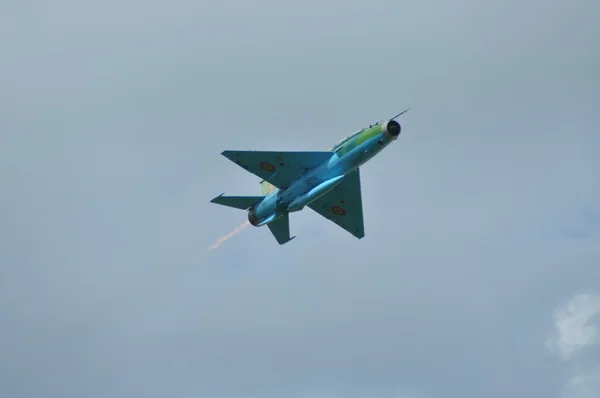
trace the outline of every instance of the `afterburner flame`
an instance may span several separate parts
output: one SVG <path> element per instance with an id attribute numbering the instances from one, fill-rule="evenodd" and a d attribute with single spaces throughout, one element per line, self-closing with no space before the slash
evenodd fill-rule
<path id="1" fill-rule="evenodd" d="M 250 224 L 248 220 L 245 221 L 245 222 L 240 225 L 235 229 L 231 232 L 225 235 L 218 238 L 216 242 L 207 249 L 209 250 L 213 250 L 217 248 L 226 241 L 236 235 L 240 232 Z"/>

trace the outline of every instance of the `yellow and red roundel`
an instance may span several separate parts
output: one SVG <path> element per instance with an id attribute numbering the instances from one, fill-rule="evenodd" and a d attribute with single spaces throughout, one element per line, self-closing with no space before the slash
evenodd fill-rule
<path id="1" fill-rule="evenodd" d="M 274 171 L 275 169 L 275 167 L 271 164 L 269 162 L 263 161 L 264 162 L 260 162 L 260 167 L 264 170 L 270 172 Z"/>
<path id="2" fill-rule="evenodd" d="M 345 215 L 346 213 L 346 211 L 342 208 L 336 205 L 335 205 L 330 209 L 337 215 Z"/>

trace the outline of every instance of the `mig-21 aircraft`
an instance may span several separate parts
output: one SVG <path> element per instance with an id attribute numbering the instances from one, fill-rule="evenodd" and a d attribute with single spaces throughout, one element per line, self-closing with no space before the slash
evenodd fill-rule
<path id="1" fill-rule="evenodd" d="M 354 133 L 338 142 L 330 151 L 262 151 L 226 150 L 221 154 L 243 168 L 261 178 L 262 196 L 226 196 L 222 193 L 210 202 L 248 211 L 248 220 L 251 225 L 258 227 L 266 225 L 280 245 L 286 243 L 295 238 L 290 236 L 289 213 L 299 211 L 307 206 L 347 231 L 359 239 L 365 236 L 361 194 L 360 167 L 398 138 L 402 128 L 395 119 L 410 109 L 410 108 L 389 119 L 382 121 Z"/>

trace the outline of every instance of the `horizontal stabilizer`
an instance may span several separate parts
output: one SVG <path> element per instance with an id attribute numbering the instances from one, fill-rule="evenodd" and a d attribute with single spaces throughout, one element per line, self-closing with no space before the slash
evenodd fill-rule
<path id="1" fill-rule="evenodd" d="M 210 201 L 214 203 L 226 206 L 240 209 L 245 210 L 249 209 L 252 205 L 262 200 L 265 196 L 224 196 L 222 194 Z"/>
<path id="2" fill-rule="evenodd" d="M 289 213 L 285 213 L 284 215 L 272 222 L 267 225 L 273 235 L 279 244 L 281 245 L 290 241 L 296 237 L 290 237 L 289 220 Z"/>

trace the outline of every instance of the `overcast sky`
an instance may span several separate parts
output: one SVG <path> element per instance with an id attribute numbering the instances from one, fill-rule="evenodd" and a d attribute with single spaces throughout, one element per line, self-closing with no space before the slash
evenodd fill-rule
<path id="1" fill-rule="evenodd" d="M 320 1 L 60 0 L 3 2 L 0 21 L 0 397 L 37 397 L 382 398 L 596 398 L 600 396 L 600 281 L 600 3 L 596 0 Z M 246 220 L 245 212 L 208 203 L 217 194 L 260 195 L 259 179 L 219 154 L 225 149 L 324 150 L 348 134 L 409 107 L 399 139 L 361 169 L 366 236 L 361 241 L 309 209 L 291 216 L 292 242 L 279 247 L 267 228 L 249 227 L 212 252 L 207 247 Z"/>

